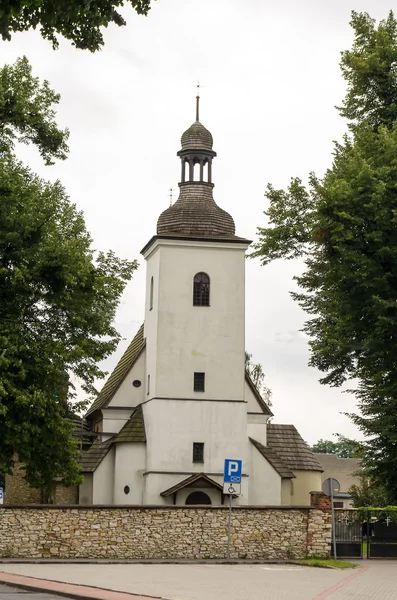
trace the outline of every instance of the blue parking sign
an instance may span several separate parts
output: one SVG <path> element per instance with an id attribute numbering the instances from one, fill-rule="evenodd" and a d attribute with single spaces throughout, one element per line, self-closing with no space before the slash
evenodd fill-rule
<path id="1" fill-rule="evenodd" d="M 224 483 L 241 484 L 242 474 L 242 460 L 229 459 L 225 459 L 224 470 Z"/>

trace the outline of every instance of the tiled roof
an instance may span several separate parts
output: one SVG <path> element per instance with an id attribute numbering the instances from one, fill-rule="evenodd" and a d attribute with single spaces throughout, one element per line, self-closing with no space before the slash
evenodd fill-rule
<path id="1" fill-rule="evenodd" d="M 182 150 L 186 150 L 190 149 L 197 150 L 212 150 L 213 143 L 213 139 L 211 134 L 199 121 L 195 121 L 183 134 L 181 138 L 181 142 Z"/>
<path id="2" fill-rule="evenodd" d="M 245 379 L 254 395 L 259 405 L 263 412 L 264 413 L 270 415 L 268 416 L 273 416 L 273 414 L 270 409 L 266 402 L 263 399 L 257 388 L 253 382 L 250 376 L 248 371 L 246 369 L 245 375 Z"/>
<path id="3" fill-rule="evenodd" d="M 323 469 L 313 453 L 293 425 L 276 424 L 270 423 L 267 427 L 267 444 L 279 457 L 286 466 L 293 471 L 298 470 L 321 471 L 322 473 Z"/>
<path id="4" fill-rule="evenodd" d="M 112 438 L 104 442 L 97 440 L 93 443 L 89 450 L 83 452 L 80 458 L 79 463 L 82 468 L 83 472 L 94 472 L 108 452 L 113 442 L 113 438 Z"/>
<path id="5" fill-rule="evenodd" d="M 146 442 L 146 438 L 144 420 L 142 408 L 140 405 L 134 411 L 129 419 L 114 439 L 114 443 L 125 442 Z"/>
<path id="6" fill-rule="evenodd" d="M 219 207 L 214 201 L 212 185 L 200 182 L 190 182 L 185 184 L 180 184 L 180 194 L 178 200 L 170 207 L 165 210 L 160 216 L 157 223 L 157 234 L 162 235 L 173 234 L 204 237 L 234 237 L 235 233 L 235 226 L 234 221 L 230 214 Z"/>
<path id="7" fill-rule="evenodd" d="M 260 453 L 271 465 L 282 478 L 286 478 L 290 479 L 296 477 L 291 469 L 286 466 L 274 450 L 270 446 L 265 446 L 259 442 L 251 438 L 249 438 L 251 442 Z"/>
<path id="8" fill-rule="evenodd" d="M 89 409 L 86 415 L 87 416 L 100 409 L 106 407 L 132 367 L 141 353 L 145 346 L 144 331 L 144 325 L 142 324 L 137 333 L 120 360 L 101 390 L 94 402 Z"/>
<path id="9" fill-rule="evenodd" d="M 203 473 L 197 473 L 185 479 L 179 483 L 168 489 L 160 493 L 161 496 L 166 497 L 171 495 L 186 487 L 212 487 L 217 489 L 223 492 L 223 488 L 220 484 L 213 480 Z"/>

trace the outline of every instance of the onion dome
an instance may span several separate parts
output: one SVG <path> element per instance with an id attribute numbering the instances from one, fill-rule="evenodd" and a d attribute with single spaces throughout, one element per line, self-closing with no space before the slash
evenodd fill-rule
<path id="1" fill-rule="evenodd" d="M 207 150 L 211 151 L 213 144 L 213 139 L 211 134 L 198 120 L 191 125 L 191 127 L 184 132 L 181 138 L 181 142 L 182 150 Z"/>

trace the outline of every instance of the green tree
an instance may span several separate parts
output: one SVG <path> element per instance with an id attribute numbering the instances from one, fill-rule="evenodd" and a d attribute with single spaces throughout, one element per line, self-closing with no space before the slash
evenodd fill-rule
<path id="1" fill-rule="evenodd" d="M 0 460 L 0 472 L 11 473 L 15 452 L 26 467 L 26 479 L 33 486 L 50 490 L 55 478 L 61 478 L 64 486 L 79 482 L 79 468 L 76 461 L 77 449 L 70 417 L 75 396 L 72 380 L 78 379 L 87 393 L 92 396 L 94 379 L 104 375 L 97 363 L 114 351 L 120 338 L 113 325 L 116 308 L 124 288 L 137 266 L 135 261 L 120 260 L 113 252 L 102 253 L 94 250 L 81 213 L 73 205 L 59 182 L 53 184 L 42 180 L 16 159 L 11 151 L 15 130 L 22 130 L 15 124 L 20 122 L 12 108 L 1 116 L 2 146 L 0 153 Z M 59 153 L 59 132 L 52 120 L 48 99 L 58 97 L 49 90 L 46 99 L 30 100 L 28 109 L 34 113 L 39 124 L 37 142 L 34 134 L 27 139 L 37 144 L 46 161 Z M 15 96 L 26 99 L 21 91 L 14 90 Z M 21 116 L 24 107 L 18 105 L 17 112 Z M 38 89 L 32 81 L 25 86 Z M 0 98 L 4 97 L 4 90 L 0 87 Z M 40 134 L 50 124 L 44 137 Z"/>
<path id="2" fill-rule="evenodd" d="M 272 406 L 271 395 L 272 397 L 272 391 L 264 383 L 265 374 L 262 365 L 259 363 L 252 363 L 252 354 L 245 352 L 245 367 L 251 379 L 258 391 L 267 404 L 268 406 Z"/>
<path id="3" fill-rule="evenodd" d="M 286 192 L 268 186 L 267 196 L 270 206 L 266 213 L 271 226 L 259 230 L 260 237 L 255 253 L 266 264 L 276 258 L 304 257 L 307 270 L 296 279 L 302 292 L 291 294 L 310 316 L 303 329 L 310 336 L 311 364 L 325 374 L 320 383 L 339 386 L 350 380 L 358 380 L 358 386 L 352 391 L 358 400 L 359 414 L 349 415 L 366 437 L 363 444 L 365 469 L 375 485 L 384 485 L 393 501 L 397 501 L 397 337 L 397 128 L 395 119 L 397 102 L 397 23 L 392 13 L 377 26 L 370 15 L 353 13 L 351 23 L 356 35 L 352 50 L 342 53 L 342 71 L 348 85 L 347 95 L 339 112 L 349 119 L 350 134 L 335 146 L 333 164 L 321 180 L 311 175 L 307 189 L 299 179 L 293 179 Z"/>
<path id="4" fill-rule="evenodd" d="M 53 159 L 65 159 L 68 151 L 67 141 L 69 134 L 68 130 L 60 130 L 55 121 L 55 111 L 52 105 L 59 104 L 60 96 L 51 90 L 47 81 L 41 83 L 38 78 L 32 77 L 32 69 L 27 58 L 23 58 L 17 60 L 14 65 L 6 65 L 0 69 L 0 155 L 13 150 L 16 141 L 27 144 L 33 143 L 38 149 L 46 164 L 53 164 Z"/>
<path id="5" fill-rule="evenodd" d="M 383 486 L 380 486 L 371 482 L 366 476 L 361 475 L 359 485 L 353 485 L 349 487 L 348 492 L 352 499 L 354 507 L 384 507 L 390 505 L 389 497 L 388 493 Z"/>
<path id="6" fill-rule="evenodd" d="M 80 49 L 87 49 L 94 52 L 100 49 L 104 43 L 101 27 L 106 27 L 112 23 L 122 27 L 127 23 L 117 10 L 125 5 L 131 5 L 139 15 L 147 15 L 150 9 L 151 0 L 95 0 L 88 2 L 84 0 L 38 0 L 34 2 L 19 0 L 8 0 L 0 5 L 0 30 L 3 40 L 11 40 L 11 33 L 26 31 L 39 26 L 42 37 L 50 41 L 54 49 L 59 46 L 57 34 L 61 35 L 71 41 L 73 45 Z"/>
<path id="7" fill-rule="evenodd" d="M 314 452 L 336 455 L 340 458 L 358 458 L 361 456 L 360 447 L 356 442 L 345 440 L 341 440 L 337 442 L 330 440 L 319 439 L 310 449 Z"/>

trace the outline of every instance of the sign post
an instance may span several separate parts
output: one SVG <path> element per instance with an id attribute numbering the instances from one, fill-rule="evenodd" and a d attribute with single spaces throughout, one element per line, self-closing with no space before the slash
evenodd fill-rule
<path id="1" fill-rule="evenodd" d="M 230 558 L 231 524 L 232 506 L 232 496 L 239 496 L 241 493 L 242 465 L 242 460 L 225 459 L 224 468 L 224 478 L 223 491 L 224 495 L 229 495 L 229 504 L 228 527 L 227 556 L 228 561 Z"/>

